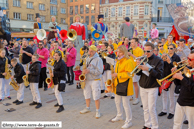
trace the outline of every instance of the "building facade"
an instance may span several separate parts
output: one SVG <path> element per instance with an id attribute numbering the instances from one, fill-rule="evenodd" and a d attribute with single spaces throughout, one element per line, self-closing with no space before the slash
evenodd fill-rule
<path id="1" fill-rule="evenodd" d="M 51 20 L 51 16 L 56 16 L 56 21 L 62 29 L 67 29 L 67 0 L 6 0 L 6 3 L 8 3 L 7 8 L 7 17 L 10 19 L 11 29 L 12 32 L 29 32 L 33 31 L 33 23 L 36 22 L 36 13 L 39 13 L 41 18 L 40 17 L 43 27 L 43 29 L 48 30 L 48 25 Z"/>
<path id="2" fill-rule="evenodd" d="M 86 23 L 88 28 L 88 32 L 90 33 L 91 27 L 93 24 L 97 22 L 97 17 L 99 14 L 99 8 L 100 0 L 68 0 L 68 22 L 69 20 L 68 26 L 70 26 L 74 21 L 73 22 L 73 17 L 77 14 L 81 15 L 81 17 L 84 21 L 84 23 Z"/>
<path id="3" fill-rule="evenodd" d="M 129 17 L 130 18 L 130 22 L 136 27 L 138 34 L 138 36 L 142 36 L 147 37 L 149 36 L 148 32 L 151 24 L 151 10 L 152 6 L 151 1 L 144 1 L 122 0 L 102 0 L 101 3 L 100 8 L 100 12 L 102 15 L 103 13 L 105 17 L 104 20 L 105 22 L 108 26 L 109 31 L 114 33 L 116 38 L 120 37 L 120 28 L 121 24 L 125 22 L 124 19 L 125 17 Z"/>

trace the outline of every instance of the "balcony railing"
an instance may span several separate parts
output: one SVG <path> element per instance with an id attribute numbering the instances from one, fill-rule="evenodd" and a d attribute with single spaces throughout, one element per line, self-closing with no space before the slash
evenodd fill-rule
<path id="1" fill-rule="evenodd" d="M 152 17 L 152 22 L 163 22 L 172 23 L 173 21 L 171 17 Z"/>
<path id="2" fill-rule="evenodd" d="M 158 1 L 158 4 L 163 4 L 163 1 Z"/>

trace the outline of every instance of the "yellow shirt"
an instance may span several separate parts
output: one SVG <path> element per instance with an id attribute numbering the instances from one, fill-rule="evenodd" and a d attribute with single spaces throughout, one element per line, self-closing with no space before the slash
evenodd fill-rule
<path id="1" fill-rule="evenodd" d="M 122 45 L 123 41 L 121 41 L 118 43 L 118 47 Z"/>
<path id="2" fill-rule="evenodd" d="M 164 50 L 159 50 L 159 54 L 162 55 L 164 53 L 168 53 L 168 50 L 166 49 L 162 49 Z"/>
<path id="3" fill-rule="evenodd" d="M 80 55 L 83 56 L 84 52 L 81 47 L 80 49 Z"/>
<path id="4" fill-rule="evenodd" d="M 112 43 L 112 44 L 114 48 L 114 50 L 117 50 L 118 46 L 116 43 Z"/>
<path id="5" fill-rule="evenodd" d="M 137 57 L 143 56 L 144 52 L 143 49 L 139 48 L 141 47 L 137 47 L 134 49 L 133 50 L 132 54 Z M 136 66 L 136 62 L 134 60 L 132 56 L 130 56 L 130 58 L 133 62 L 134 68 Z"/>
<path id="6" fill-rule="evenodd" d="M 128 73 L 132 72 L 132 71 L 134 68 L 133 64 L 131 59 L 124 58 L 118 61 L 117 62 L 115 68 L 115 73 L 117 73 L 117 78 L 114 79 L 114 83 L 113 90 L 116 95 L 116 89 L 117 89 L 116 87 L 118 83 L 118 79 L 119 80 L 119 84 L 120 83 L 127 81 L 129 79 L 128 87 L 127 92 L 127 96 L 133 95 L 134 94 L 133 89 L 133 82 L 132 78 L 129 77 L 127 73 L 130 72 Z"/>
<path id="7" fill-rule="evenodd" d="M 168 53 L 168 48 L 169 44 L 167 40 L 166 42 L 163 47 L 163 48 L 167 50 Z M 178 47 L 176 43 L 174 43 L 174 42 L 173 40 L 172 44 L 175 44 L 176 47 L 177 48 Z"/>

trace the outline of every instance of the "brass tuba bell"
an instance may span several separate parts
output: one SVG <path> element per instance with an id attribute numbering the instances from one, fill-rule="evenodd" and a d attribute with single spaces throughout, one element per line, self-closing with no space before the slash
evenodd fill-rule
<path id="1" fill-rule="evenodd" d="M 68 29 L 67 35 L 68 39 L 72 41 L 75 41 L 77 38 L 77 33 L 74 29 L 70 29 L 69 31 Z"/>
<path id="2" fill-rule="evenodd" d="M 44 29 L 40 29 L 38 30 L 36 35 L 37 35 L 38 40 L 44 40 L 42 39 L 46 38 L 46 31 Z"/>

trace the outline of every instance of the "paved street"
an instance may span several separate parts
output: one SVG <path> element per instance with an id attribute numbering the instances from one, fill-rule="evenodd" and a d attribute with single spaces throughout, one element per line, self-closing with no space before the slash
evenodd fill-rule
<path id="1" fill-rule="evenodd" d="M 48 95 L 51 91 L 51 89 L 44 91 L 40 88 L 40 92 L 43 105 L 40 109 L 35 109 L 34 106 L 29 106 L 29 103 L 32 102 L 32 96 L 30 90 L 26 88 L 25 89 L 24 103 L 20 105 L 15 105 L 11 102 L 16 99 L 16 91 L 12 89 L 11 94 L 12 99 L 10 100 L 6 99 L 0 103 L 0 120 L 3 121 L 62 121 L 62 128 L 65 129 L 119 129 L 123 125 L 124 121 L 116 122 L 109 122 L 116 114 L 116 109 L 114 101 L 109 98 L 101 99 L 101 113 L 104 115 L 99 119 L 95 119 L 95 106 L 93 100 L 91 104 L 91 108 L 92 112 L 85 114 L 81 114 L 78 112 L 85 107 L 85 103 L 81 88 L 78 90 L 75 85 L 71 86 L 66 86 L 66 92 L 62 94 L 64 100 L 64 104 L 65 110 L 61 113 L 56 113 L 57 108 L 53 105 L 57 103 L 55 95 Z M 143 111 L 140 106 L 140 102 L 138 105 L 132 105 L 132 102 L 131 105 L 133 116 L 133 127 L 130 129 L 141 129 L 144 123 L 143 116 Z M 173 120 L 169 120 L 165 116 L 159 118 L 159 123 L 160 129 L 172 129 Z M 157 103 L 157 113 L 161 112 L 162 106 L 161 96 L 159 97 Z M 10 113 L 4 112 L 8 108 L 14 108 L 17 110 Z M 4 106 L 3 103 L 11 103 L 10 106 Z M 183 129 L 188 128 L 185 125 Z"/>

